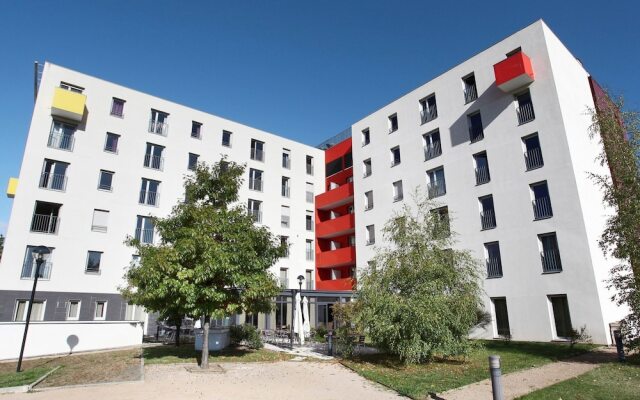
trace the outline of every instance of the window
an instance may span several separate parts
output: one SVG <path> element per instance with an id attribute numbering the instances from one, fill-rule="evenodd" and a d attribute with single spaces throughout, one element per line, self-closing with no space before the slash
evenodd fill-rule
<path id="1" fill-rule="evenodd" d="M 188 170 L 195 171 L 198 163 L 199 154 L 189 153 L 188 158 L 188 167 L 187 165 Z"/>
<path id="2" fill-rule="evenodd" d="M 365 199 L 365 211 L 372 209 L 374 204 L 373 203 L 373 191 L 366 191 L 365 194 L 364 201 Z"/>
<path id="3" fill-rule="evenodd" d="M 392 187 L 393 185 L 393 201 L 395 202 L 403 200 L 403 187 L 402 180 L 398 180 L 400 181 L 393 182 Z"/>
<path id="4" fill-rule="evenodd" d="M 562 271 L 562 267 L 556 233 L 547 233 L 538 235 L 538 240 L 543 270 L 543 273 L 556 273 Z"/>
<path id="5" fill-rule="evenodd" d="M 469 129 L 469 136 L 471 143 L 477 142 L 483 139 L 484 137 L 483 127 L 481 115 L 479 111 L 469 115 L 467 117 Z"/>
<path id="6" fill-rule="evenodd" d="M 108 226 L 109 211 L 106 210 L 94 209 L 91 230 L 95 232 L 107 232 Z"/>
<path id="7" fill-rule="evenodd" d="M 477 90 L 475 77 L 473 73 L 462 79 L 463 81 L 465 104 L 467 104 L 477 99 Z"/>
<path id="8" fill-rule="evenodd" d="M 66 171 L 70 164 L 55 160 L 45 159 L 44 162 L 39 184 L 39 187 L 52 190 L 62 191 L 66 191 L 66 181 L 67 183 Z"/>
<path id="9" fill-rule="evenodd" d="M 251 141 L 251 153 L 250 155 L 252 160 L 263 161 L 264 161 L 264 142 L 253 139 Z"/>
<path id="10" fill-rule="evenodd" d="M 120 99 L 113 97 L 112 102 L 110 114 L 117 117 L 123 118 L 124 116 L 124 110 L 125 100 Z"/>
<path id="11" fill-rule="evenodd" d="M 251 190 L 258 191 L 262 191 L 263 189 L 263 171 L 251 168 L 250 167 L 249 174 L 249 189 Z"/>
<path id="12" fill-rule="evenodd" d="M 372 165 L 371 160 L 370 158 L 363 161 L 363 177 L 365 177 L 365 178 L 371 175 L 372 173 Z"/>
<path id="13" fill-rule="evenodd" d="M 229 147 L 231 147 L 231 142 L 232 132 L 224 130 L 222 132 L 222 146 Z"/>
<path id="14" fill-rule="evenodd" d="M 544 161 L 542 156 L 540 143 L 539 138 L 537 133 L 522 138 L 524 150 L 524 154 L 526 170 L 528 171 L 542 167 L 544 165 Z"/>
<path id="15" fill-rule="evenodd" d="M 280 282 L 280 286 L 284 289 L 288 287 L 288 269 L 286 268 L 280 268 L 280 274 L 279 278 Z"/>
<path id="16" fill-rule="evenodd" d="M 535 183 L 530 185 L 530 191 L 532 199 L 532 204 L 534 216 L 534 220 L 538 220 L 550 218 L 553 216 L 553 211 L 551 205 L 550 197 L 548 187 L 546 181 Z"/>
<path id="17" fill-rule="evenodd" d="M 118 144 L 120 136 L 116 134 L 107 132 L 104 147 L 104 151 L 116 154 L 118 153 Z"/>
<path id="18" fill-rule="evenodd" d="M 291 167 L 291 157 L 290 150 L 286 149 L 283 149 L 282 156 L 282 167 L 286 169 L 290 169 Z"/>
<path id="19" fill-rule="evenodd" d="M 282 197 L 289 198 L 290 196 L 290 178 L 282 176 L 281 181 L 281 193 Z"/>
<path id="20" fill-rule="evenodd" d="M 423 145 L 424 151 L 425 161 L 432 159 L 441 155 L 442 151 L 440 138 L 440 134 L 438 129 L 437 129 L 429 133 L 423 135 Z"/>
<path id="21" fill-rule="evenodd" d="M 306 289 L 309 290 L 313 290 L 314 288 L 313 270 L 307 270 L 305 271 L 305 275 Z"/>
<path id="22" fill-rule="evenodd" d="M 98 187 L 99 190 L 112 191 L 112 187 L 114 174 L 112 171 L 100 170 L 99 182 Z"/>
<path id="23" fill-rule="evenodd" d="M 566 294 L 558 295 L 547 296 L 551 305 L 551 310 L 553 315 L 555 330 L 555 336 L 558 338 L 569 338 L 571 335 L 572 326 L 569 309 L 568 300 Z"/>
<path id="24" fill-rule="evenodd" d="M 36 201 L 30 231 L 34 232 L 52 234 L 56 234 L 59 223 L 59 215 L 62 204 L 44 202 Z"/>
<path id="25" fill-rule="evenodd" d="M 202 124 L 198 122 L 194 121 L 192 121 L 191 136 L 192 138 L 201 139 L 201 130 Z"/>
<path id="26" fill-rule="evenodd" d="M 127 303 L 125 309 L 125 315 L 124 320 L 131 321 L 145 321 L 145 311 L 143 307 L 138 305 Z"/>
<path id="27" fill-rule="evenodd" d="M 490 174 L 487 155 L 486 152 L 482 152 L 473 155 L 475 169 L 476 185 L 479 185 L 487 183 L 490 181 Z"/>
<path id="28" fill-rule="evenodd" d="M 45 301 L 41 300 L 34 300 L 33 303 L 30 319 L 30 321 L 41 321 L 44 319 L 45 305 Z M 26 321 L 29 302 L 28 300 L 17 300 L 14 315 L 14 321 Z"/>
<path id="29" fill-rule="evenodd" d="M 147 142 L 146 146 L 144 162 L 144 167 L 158 170 L 162 170 L 164 162 L 163 156 L 164 146 L 159 145 Z"/>
<path id="30" fill-rule="evenodd" d="M 168 126 L 167 122 L 169 114 L 164 112 L 153 109 L 151 109 L 151 115 L 148 132 L 152 133 L 159 134 L 159 135 L 166 136 L 168 132 Z"/>
<path id="31" fill-rule="evenodd" d="M 398 130 L 398 119 L 397 114 L 394 114 L 388 117 L 388 122 L 389 134 Z"/>
<path id="32" fill-rule="evenodd" d="M 422 124 L 429 122 L 437 118 L 438 114 L 437 113 L 436 99 L 435 94 L 433 94 L 419 101 L 420 106 L 421 120 Z"/>
<path id="33" fill-rule="evenodd" d="M 511 336 L 508 316 L 508 312 L 506 298 L 492 298 L 491 300 L 493 304 L 494 313 L 495 317 L 494 319 L 495 323 L 495 331 L 499 337 L 509 337 Z"/>
<path id="34" fill-rule="evenodd" d="M 362 146 L 366 146 L 366 145 L 370 144 L 370 132 L 369 128 L 362 130 L 361 137 Z"/>
<path id="35" fill-rule="evenodd" d="M 36 256 L 33 252 L 37 246 L 27 245 L 21 273 L 21 279 L 34 279 L 38 271 L 36 260 Z M 49 254 L 43 255 L 43 261 L 40 266 L 38 278 L 46 280 L 50 279 L 52 265 L 51 261 L 54 248 L 49 248 L 50 252 Z"/>
<path id="36" fill-rule="evenodd" d="M 485 255 L 487 271 L 487 278 L 499 278 L 503 276 L 502 270 L 500 250 L 498 242 L 493 242 L 484 244 L 485 250 Z"/>
<path id="37" fill-rule="evenodd" d="M 280 236 L 280 243 L 285 249 L 284 259 L 285 258 L 289 258 L 290 254 L 289 249 L 288 236 Z"/>
<path id="38" fill-rule="evenodd" d="M 492 229 L 496 227 L 496 220 L 495 215 L 494 204 L 492 195 L 487 195 L 478 199 L 480 207 L 481 230 L 485 230 Z"/>
<path id="39" fill-rule="evenodd" d="M 83 88 L 79 86 L 64 82 L 61 82 L 60 84 L 60 88 L 73 92 L 78 93 L 82 93 L 84 89 L 85 88 Z"/>
<path id="40" fill-rule="evenodd" d="M 433 198 L 437 197 L 442 196 L 446 193 L 446 185 L 444 171 L 443 166 L 426 172 L 428 181 L 427 190 L 429 198 Z"/>
<path id="41" fill-rule="evenodd" d="M 289 228 L 290 226 L 290 208 L 287 206 L 282 205 L 284 206 L 281 206 L 281 226 L 285 228 Z"/>
<path id="42" fill-rule="evenodd" d="M 366 245 L 373 245 L 375 242 L 375 229 L 374 225 L 369 225 L 367 226 L 366 227 Z"/>
<path id="43" fill-rule="evenodd" d="M 315 253 L 314 248 L 314 244 L 313 240 L 306 240 L 305 242 L 305 246 L 306 260 L 309 261 L 313 261 Z"/>
<path id="44" fill-rule="evenodd" d="M 100 273 L 100 267 L 101 259 L 103 252 L 93 251 L 88 251 L 85 272 L 94 273 Z"/>
<path id="45" fill-rule="evenodd" d="M 535 120 L 535 115 L 529 90 L 527 89 L 526 91 L 520 94 L 515 96 L 516 98 L 517 106 L 516 111 L 518 119 L 518 124 L 521 125 L 529 122 Z"/>
<path id="46" fill-rule="evenodd" d="M 78 320 L 80 311 L 81 301 L 79 300 L 70 300 L 67 302 L 66 313 L 66 320 Z"/>
<path id="47" fill-rule="evenodd" d="M 47 146 L 51 148 L 59 149 L 63 150 L 72 151 L 74 146 L 74 137 L 76 129 L 76 126 L 54 120 L 52 123 L 50 134 L 48 140 Z"/>
<path id="48" fill-rule="evenodd" d="M 262 221 L 262 217 L 261 206 L 262 202 L 257 200 L 252 199 L 248 199 L 248 209 L 249 215 L 253 217 L 254 222 L 261 223 Z"/>
<path id="49" fill-rule="evenodd" d="M 135 239 L 147 244 L 152 244 L 154 240 L 154 223 L 152 218 L 147 216 L 137 216 L 136 228 L 135 235 Z"/>
<path id="50" fill-rule="evenodd" d="M 313 157 L 307 155 L 306 158 L 306 173 L 309 175 L 313 175 L 314 173 Z"/>
<path id="51" fill-rule="evenodd" d="M 142 177 L 139 199 L 139 204 L 149 205 L 154 206 L 158 206 L 159 202 L 159 186 L 161 182 L 159 181 L 143 178 Z"/>
<path id="52" fill-rule="evenodd" d="M 94 320 L 105 320 L 106 317 L 107 301 L 96 301 L 95 303 Z"/>
<path id="53" fill-rule="evenodd" d="M 390 150 L 391 161 L 391 165 L 392 167 L 397 165 L 400 164 L 401 160 L 400 153 L 400 148 L 401 147 L 397 146 Z"/>
<path id="54" fill-rule="evenodd" d="M 305 222 L 306 230 L 309 231 L 313 231 L 314 229 L 313 216 L 313 212 L 311 211 L 307 211 L 305 217 Z"/>
<path id="55" fill-rule="evenodd" d="M 307 182 L 305 188 L 306 186 L 306 202 L 309 203 L 313 204 L 314 202 L 314 190 L 313 183 L 311 183 Z"/>

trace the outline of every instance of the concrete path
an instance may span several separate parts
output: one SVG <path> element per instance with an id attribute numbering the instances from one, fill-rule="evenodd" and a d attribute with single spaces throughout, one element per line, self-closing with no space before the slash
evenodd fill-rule
<path id="1" fill-rule="evenodd" d="M 576 377 L 593 369 L 603 362 L 608 362 L 615 359 L 615 353 L 608 349 L 595 352 L 576 357 L 566 361 L 552 363 L 539 367 L 503 375 L 502 380 L 505 400 L 511 400 L 529 393 L 552 385 L 559 382 Z M 445 392 L 431 398 L 445 400 L 467 400 L 472 399 L 477 400 L 492 399 L 491 380 L 485 380 Z"/>

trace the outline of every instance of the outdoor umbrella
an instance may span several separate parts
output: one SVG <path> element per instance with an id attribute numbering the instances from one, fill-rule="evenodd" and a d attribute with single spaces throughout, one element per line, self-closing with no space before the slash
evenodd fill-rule
<path id="1" fill-rule="evenodd" d="M 307 297 L 305 296 L 303 300 L 303 306 L 302 310 L 304 321 L 303 328 L 304 336 L 307 337 L 310 335 L 310 331 L 309 310 L 309 302 Z"/>
<path id="2" fill-rule="evenodd" d="M 298 292 L 295 297 L 295 311 L 293 323 L 294 325 L 294 333 L 297 334 L 300 340 L 300 344 L 303 345 L 304 343 L 304 331 L 302 317 L 302 311 L 300 306 L 301 300 L 301 296 Z"/>

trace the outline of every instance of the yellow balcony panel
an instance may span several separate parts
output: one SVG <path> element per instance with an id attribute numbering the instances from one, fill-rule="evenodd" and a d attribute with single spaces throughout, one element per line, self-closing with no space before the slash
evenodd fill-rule
<path id="1" fill-rule="evenodd" d="M 18 183 L 18 179 L 13 177 L 9 179 L 9 180 L 6 193 L 8 198 L 14 198 L 17 190 Z"/>
<path id="2" fill-rule="evenodd" d="M 51 111 L 52 115 L 75 121 L 82 121 L 85 109 L 86 97 L 84 94 L 70 91 L 60 88 L 55 88 L 54 96 Z"/>

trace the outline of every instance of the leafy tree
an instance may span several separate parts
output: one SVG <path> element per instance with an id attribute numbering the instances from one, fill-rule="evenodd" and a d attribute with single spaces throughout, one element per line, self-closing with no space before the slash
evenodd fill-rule
<path id="1" fill-rule="evenodd" d="M 2 257 L 4 247 L 4 243 L 5 239 L 4 235 L 1 235 L 0 233 L 0 260 Z"/>
<path id="2" fill-rule="evenodd" d="M 359 323 L 367 329 L 373 343 L 380 348 L 398 356 L 406 363 L 428 362 L 436 355 L 444 356 L 465 355 L 476 345 L 468 337 L 470 330 L 478 322 L 478 311 L 482 306 L 478 263 L 468 251 L 454 249 L 454 235 L 450 230 L 448 219 L 431 210 L 437 206 L 421 192 L 415 191 L 413 206 L 406 205 L 387 222 L 383 230 L 384 237 L 388 245 L 378 249 L 372 263 L 359 279 Z"/>
<path id="3" fill-rule="evenodd" d="M 271 299 L 280 291 L 275 278 L 268 270 L 284 253 L 285 249 L 267 229 L 256 225 L 244 206 L 238 204 L 238 190 L 241 184 L 244 166 L 223 159 L 212 166 L 198 164 L 194 173 L 188 176 L 185 181 L 186 201 L 175 206 L 169 217 L 155 220 L 155 226 L 161 238 L 160 245 L 145 245 L 133 239 L 128 242 L 140 251 L 140 263 L 131 267 L 126 275 L 128 286 L 122 291 L 151 311 L 157 311 L 164 315 L 184 314 L 194 316 L 204 316 L 201 368 L 208 368 L 208 336 L 211 316 L 221 317 L 246 311 L 253 313 L 271 311 L 272 305 Z"/>
<path id="4" fill-rule="evenodd" d="M 623 97 L 615 98 L 605 95 L 590 112 L 592 122 L 590 135 L 602 144 L 602 151 L 598 158 L 600 165 L 609 167 L 610 174 L 591 174 L 592 179 L 603 191 L 605 203 L 615 211 L 607 220 L 599 245 L 605 254 L 621 261 L 612 268 L 608 282 L 610 288 L 616 290 L 613 299 L 619 305 L 627 305 L 631 312 L 622 320 L 621 329 L 627 347 L 631 349 L 640 349 L 640 294 L 637 290 L 640 286 L 640 177 L 638 159 L 640 152 L 640 113 L 625 109 Z"/>

